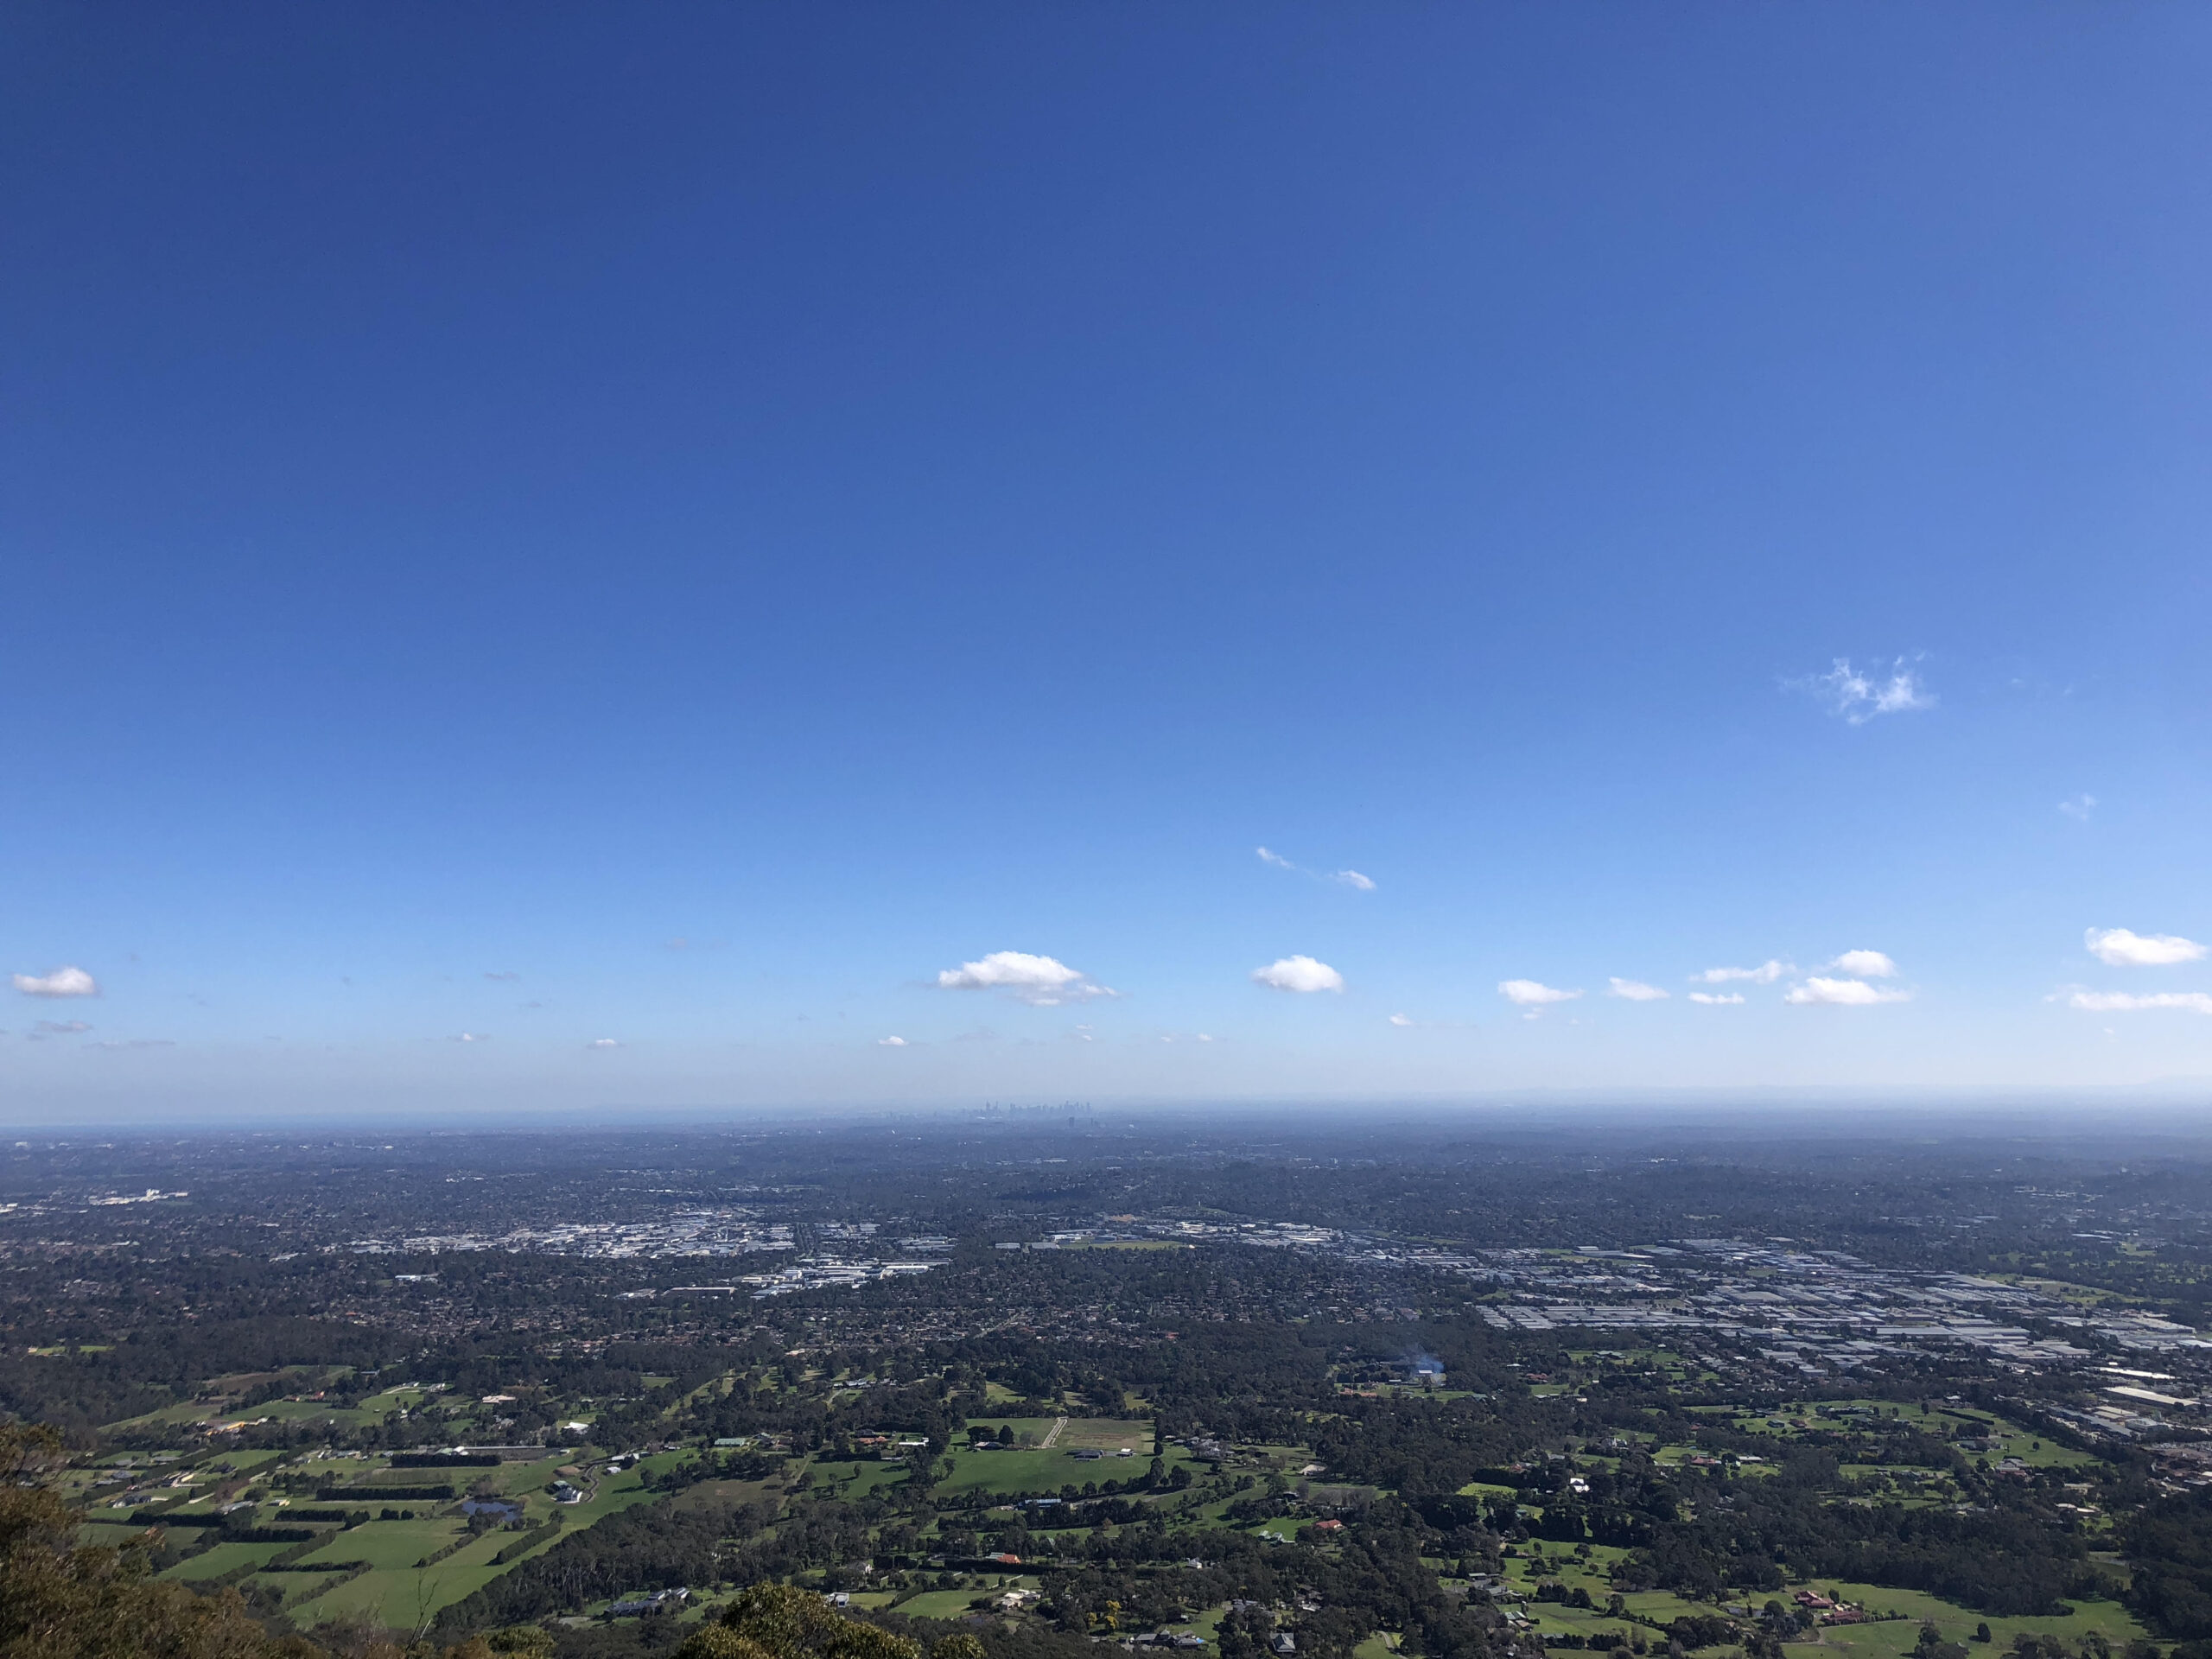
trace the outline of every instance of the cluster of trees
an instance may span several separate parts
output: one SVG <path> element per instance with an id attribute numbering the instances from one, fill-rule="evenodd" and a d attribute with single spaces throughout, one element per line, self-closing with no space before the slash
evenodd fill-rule
<path id="1" fill-rule="evenodd" d="M 2133 1569 L 2127 1599 L 2131 1607 L 2148 1625 L 2162 1633 L 2212 1647 L 2212 1493 L 2202 1489 L 2149 1502 L 2124 1522 L 2119 1533 Z"/>
<path id="2" fill-rule="evenodd" d="M 1786 1456 L 1772 1473 L 1738 1478 L 1724 1468 L 1674 1473 L 1667 1478 L 1681 1515 L 1658 1524 L 1615 1576 L 1627 1587 L 1662 1586 L 1694 1597 L 1712 1597 L 1728 1590 L 1765 1592 L 1815 1578 L 1848 1580 L 1931 1593 L 1986 1613 L 2048 1616 L 2063 1611 L 2065 1598 L 2109 1594 L 2115 1587 L 2089 1563 L 2084 1538 L 2031 1487 L 2008 1480 L 1982 1483 L 1972 1505 L 1916 1507 L 1893 1501 L 1837 1497 L 1847 1484 L 1831 1455 L 1808 1448 Z"/>
<path id="3" fill-rule="evenodd" d="M 569 1533 L 540 1554 L 518 1563 L 445 1611 L 440 1624 L 457 1639 L 468 1630 L 532 1621 L 630 1591 L 708 1586 L 722 1578 L 724 1540 L 753 1536 L 769 1516 L 763 1510 L 712 1505 L 680 1508 L 664 1502 L 611 1513 L 589 1528 Z"/>
<path id="4" fill-rule="evenodd" d="M 1048 1576 L 1045 1605 L 1064 1630 L 1142 1630 L 1183 1617 L 1191 1609 L 1231 1601 L 1240 1617 L 1224 1636 L 1224 1656 L 1235 1644 L 1244 1659 L 1253 1659 L 1279 1624 L 1294 1629 L 1300 1659 L 1344 1659 L 1376 1629 L 1402 1630 L 1434 1659 L 1472 1659 L 1514 1645 L 1496 1612 L 1447 1594 L 1424 1556 L 1456 1555 L 1483 1544 L 1472 1533 L 1441 1534 L 1406 1505 L 1384 1500 L 1346 1528 L 1338 1548 L 1325 1553 L 1270 1547 L 1249 1534 L 1141 1528 L 1096 1541 L 1083 1566 Z"/>

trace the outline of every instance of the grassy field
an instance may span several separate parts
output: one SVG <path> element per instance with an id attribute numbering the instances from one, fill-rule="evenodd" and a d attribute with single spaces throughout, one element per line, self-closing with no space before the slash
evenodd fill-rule
<path id="1" fill-rule="evenodd" d="M 741 1505 L 775 1501 L 780 1497 L 780 1482 L 777 1490 L 770 1490 L 767 1483 L 757 1481 L 716 1480 L 702 1483 L 688 1489 L 674 1499 L 675 1508 L 684 1509 L 717 1503 Z"/>
<path id="2" fill-rule="evenodd" d="M 112 1548 L 120 1548 L 142 1535 L 147 1529 L 129 1523 L 119 1514 L 114 1521 L 88 1519 L 79 1525 L 76 1536 L 81 1544 Z"/>
<path id="3" fill-rule="evenodd" d="M 429 1614 L 467 1596 L 505 1569 L 491 1566 L 491 1560 L 514 1535 L 494 1530 L 482 1535 L 448 1558 L 423 1569 L 413 1564 L 424 1552 L 419 1549 L 403 1564 L 383 1565 L 381 1554 L 367 1549 L 346 1550 L 341 1539 L 335 1552 L 321 1553 L 332 1558 L 379 1560 L 378 1568 L 334 1586 L 291 1609 L 296 1622 L 304 1625 L 365 1610 L 391 1628 L 412 1628 Z M 346 1539 L 359 1538 L 372 1528 L 362 1527 L 345 1535 Z M 375 1523 L 389 1528 L 421 1527 L 423 1523 Z M 442 1541 L 452 1541 L 451 1530 Z"/>
<path id="4" fill-rule="evenodd" d="M 1864 1402 L 1804 1402 L 1760 1413 L 1726 1412 L 1737 1429 L 1788 1440 L 1808 1431 L 1847 1432 L 1875 1421 L 1895 1421 L 1942 1439 L 1958 1430 L 1990 1440 L 1986 1455 L 1993 1461 L 2012 1456 L 2032 1466 L 2065 1469 L 2091 1466 L 2099 1461 L 2095 1455 L 2066 1447 L 1986 1411 L 1956 1406 L 1918 1404 L 1881 1405 L 1878 1420 L 1847 1414 L 1844 1408 Z"/>
<path id="5" fill-rule="evenodd" d="M 1153 1434 L 1151 1423 L 1135 1420 L 1070 1418 L 1052 1446 L 980 1452 L 963 1446 L 952 1449 L 952 1470 L 939 1484 L 939 1491 L 1057 1494 L 1063 1485 L 1139 1477 L 1148 1468 Z M 972 1429 L 1006 1427 L 1040 1442 L 1055 1427 L 1052 1418 L 1010 1418 Z M 1080 1461 L 1072 1452 L 1089 1449 L 1107 1451 L 1103 1459 Z M 1181 1448 L 1170 1448 L 1169 1465 L 1187 1459 Z M 1126 1459 L 1112 1455 L 1125 1446 L 1134 1453 Z"/>
<path id="6" fill-rule="evenodd" d="M 1847 1582 L 1821 1583 L 1821 1591 L 1840 1590 L 1845 1599 L 1866 1605 L 1870 1611 L 1902 1613 L 1904 1617 L 1895 1623 L 1823 1628 L 1821 1643 L 1856 1659 L 1893 1659 L 1913 1649 L 1922 1620 L 1933 1620 L 1948 1641 L 1966 1643 L 1983 1617 L 1923 1593 Z M 2115 1649 L 2148 1634 L 2118 1603 L 2075 1602 L 2073 1614 L 2060 1618 L 1988 1617 L 1995 1652 L 2008 1649 L 2015 1635 L 2057 1636 L 2073 1643 L 2093 1631 L 2101 1634 Z"/>
<path id="7" fill-rule="evenodd" d="M 1114 1452 L 1126 1446 L 1141 1457 L 1149 1458 L 1154 1439 L 1153 1425 L 1147 1421 L 1069 1416 L 1064 1420 L 1049 1417 L 1012 1417 L 976 1419 L 968 1430 L 971 1438 L 998 1428 L 1011 1428 L 1018 1437 L 1027 1437 L 1031 1446 L 1039 1446 L 1059 1423 L 1059 1430 L 1050 1450 L 1066 1452 L 1079 1449 L 1096 1449 Z"/>
<path id="8" fill-rule="evenodd" d="M 1863 1606 L 1885 1622 L 1823 1628 L 1801 1645 L 1832 1649 L 1843 1659 L 1904 1659 L 1916 1646 L 1922 1621 L 1933 1621 L 1947 1640 L 1967 1643 L 1982 1616 L 1924 1593 L 1843 1581 L 1823 1581 L 1816 1587 Z M 1538 1580 L 1548 1578 L 1588 1591 L 1597 1608 L 1581 1610 L 1530 1600 L 1519 1606 L 1541 1632 L 1591 1634 L 1624 1630 L 1624 1622 L 1603 1611 L 1612 1592 L 1605 1573 L 1622 1550 L 1597 1545 L 1586 1560 L 1556 1554 L 1541 1559 L 1541 1566 L 1525 1557 L 1505 1562 L 1507 1581 L 1530 1596 Z M 1993 1639 L 1986 1651 L 2003 1653 L 2016 1635 L 2058 1636 L 2073 1644 L 2094 1630 L 2116 1649 L 2146 1634 L 2122 1606 L 2109 1602 L 2082 1602 L 2069 1616 L 2047 1618 L 1988 1617 Z M 1631 1616 L 1665 1624 L 1686 1614 L 1713 1612 L 1711 1605 L 1691 1603 L 1664 1591 L 1624 1595 L 1624 1609 Z M 1755 1609 L 1770 1598 L 1756 1594 L 1745 1599 Z"/>
<path id="9" fill-rule="evenodd" d="M 260 1543 L 225 1542 L 216 1544 L 168 1569 L 159 1576 L 188 1582 L 215 1578 L 250 1564 L 260 1566 L 289 1547 L 280 1543 Z"/>
<path id="10" fill-rule="evenodd" d="M 924 1592 L 897 1604 L 897 1611 L 910 1617 L 950 1620 L 962 1617 L 971 1611 L 969 1603 L 985 1592 L 972 1590 Z"/>
<path id="11" fill-rule="evenodd" d="M 411 1521 L 373 1521 L 342 1532 L 321 1548 L 302 1559 L 312 1562 L 366 1561 L 378 1569 L 412 1568 L 418 1560 L 452 1542 L 465 1530 L 459 1521 L 442 1518 L 420 1518 Z"/>
<path id="12" fill-rule="evenodd" d="M 1140 1459 L 1149 1459 L 1154 1446 L 1154 1427 L 1149 1421 L 1114 1419 L 1070 1418 L 1055 1441 L 1055 1450 L 1096 1449 L 1112 1452 L 1127 1446 Z"/>
<path id="13" fill-rule="evenodd" d="M 900 1484 L 908 1476 L 907 1465 L 862 1459 L 854 1463 L 815 1461 L 810 1466 L 817 1491 L 834 1491 L 838 1497 L 849 1500 L 865 1497 L 880 1488 Z"/>
<path id="14" fill-rule="evenodd" d="M 372 1571 L 306 1599 L 291 1611 L 301 1624 L 365 1611 L 396 1627 L 412 1628 L 424 1616 L 462 1599 L 507 1569 L 491 1566 L 492 1558 L 517 1541 L 518 1535 L 501 1529 L 486 1532 L 429 1567 L 417 1569 L 415 1562 L 466 1535 L 465 1523 L 457 1517 L 419 1516 L 415 1521 L 371 1522 L 351 1529 L 311 1556 L 312 1560 L 370 1560 Z M 537 1525 L 558 1512 L 566 1524 L 562 1531 L 530 1548 L 531 1556 L 610 1513 L 649 1501 L 656 1495 L 644 1485 L 644 1477 L 683 1459 L 683 1452 L 660 1453 L 616 1476 L 598 1475 L 591 1497 L 577 1504 L 556 1507 L 542 1489 L 553 1476 L 551 1460 L 468 1470 L 468 1484 L 480 1476 L 490 1476 L 504 1492 L 524 1501 L 524 1520 Z M 415 1504 L 417 1509 L 450 1506 Z"/>

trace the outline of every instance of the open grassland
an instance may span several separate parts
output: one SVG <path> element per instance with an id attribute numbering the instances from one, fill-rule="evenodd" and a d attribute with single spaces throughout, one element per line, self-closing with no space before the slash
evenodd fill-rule
<path id="1" fill-rule="evenodd" d="M 1847 1659 L 1904 1659 L 1914 1650 L 1923 1621 L 1934 1622 L 1946 1640 L 1968 1644 L 1980 1624 L 1987 1623 L 1993 1637 L 1989 1647 L 1973 1642 L 1974 1650 L 2002 1653 L 2018 1635 L 2061 1637 L 2072 1646 L 2094 1633 L 2117 1650 L 2147 1632 L 2116 1602 L 2079 1602 L 2067 1616 L 2049 1618 L 1984 1617 L 1930 1595 L 1859 1583 L 1823 1580 L 1818 1589 L 1866 1608 L 1877 1622 L 1857 1625 L 1823 1626 L 1791 1645 L 1830 1648 Z M 1554 1635 L 1629 1632 L 1633 1625 L 1605 1610 L 1613 1592 L 1606 1573 L 1624 1551 L 1595 1545 L 1586 1560 L 1560 1555 L 1507 1560 L 1505 1580 L 1527 1596 L 1545 1579 L 1587 1591 L 1596 1607 L 1586 1610 L 1528 1600 L 1519 1606 L 1541 1632 Z M 1713 1613 L 1713 1606 L 1656 1590 L 1623 1596 L 1624 1611 L 1633 1620 L 1667 1624 L 1681 1616 Z M 1758 1611 L 1770 1598 L 1755 1593 L 1737 1603 Z M 1787 1593 L 1772 1598 L 1788 1603 Z"/>
<path id="2" fill-rule="evenodd" d="M 962 1444 L 951 1449 L 951 1471 L 939 1484 L 939 1491 L 1056 1494 L 1065 1485 L 1133 1478 L 1148 1469 L 1153 1433 L 1151 1423 L 1133 1420 L 1070 1418 L 1050 1448 L 1039 1445 L 1054 1428 L 1054 1419 L 1010 1418 L 971 1427 L 970 1433 L 1003 1427 L 1032 1440 L 1031 1446 L 982 1452 Z M 1105 1457 L 1084 1460 L 1072 1455 L 1078 1450 L 1105 1451 Z M 1170 1448 L 1169 1465 L 1188 1459 L 1181 1448 Z M 1132 1451 L 1129 1459 L 1115 1455 L 1125 1446 Z"/>
<path id="3" fill-rule="evenodd" d="M 1148 1459 L 1154 1446 L 1154 1427 L 1149 1421 L 1098 1418 L 1070 1418 L 1054 1442 L 1057 1450 L 1096 1449 L 1112 1452 L 1126 1446 L 1137 1457 Z"/>
<path id="4" fill-rule="evenodd" d="M 188 1582 L 216 1578 L 249 1565 L 260 1566 L 289 1547 L 280 1543 L 224 1542 L 213 1545 L 166 1570 L 159 1576 Z"/>
<path id="5" fill-rule="evenodd" d="M 367 1561 L 373 1568 L 413 1567 L 417 1561 L 455 1541 L 464 1529 L 459 1521 L 433 1517 L 412 1520 L 372 1521 L 340 1533 L 324 1546 L 302 1558 L 308 1563 Z"/>
<path id="6" fill-rule="evenodd" d="M 838 1497 L 849 1500 L 866 1497 L 882 1488 L 897 1485 L 908 1478 L 908 1465 L 871 1460 L 850 1462 L 815 1462 L 810 1465 L 817 1492 L 834 1491 Z M 754 1484 L 751 1483 L 715 1483 L 734 1487 Z"/>
<path id="7" fill-rule="evenodd" d="M 2054 1618 L 1983 1617 L 1929 1595 L 1861 1584 L 1822 1581 L 1819 1589 L 1840 1591 L 1844 1599 L 1864 1605 L 1872 1613 L 1901 1613 L 1903 1618 L 1885 1624 L 1821 1628 L 1821 1642 L 1858 1659 L 1894 1659 L 1914 1649 L 1921 1621 L 1934 1621 L 1947 1641 L 1967 1643 L 1979 1623 L 1986 1622 L 1993 1632 L 1993 1649 L 2008 1649 L 2017 1634 L 2062 1637 L 2071 1646 L 2090 1633 L 2101 1635 L 2115 1650 L 2148 1633 L 2119 1603 L 2076 1601 L 2072 1614 Z"/>
<path id="8" fill-rule="evenodd" d="M 974 1610 L 970 1604 L 992 1593 L 982 1591 L 962 1589 L 948 1591 L 926 1591 L 896 1604 L 896 1611 L 909 1617 L 950 1620 L 963 1617 Z"/>
<path id="9" fill-rule="evenodd" d="M 291 1609 L 295 1621 L 305 1626 L 365 1611 L 393 1629 L 411 1629 L 429 1615 L 467 1596 L 505 1570 L 492 1565 L 492 1559 L 514 1535 L 495 1530 L 476 1538 L 449 1556 L 427 1567 L 416 1567 L 420 1553 L 403 1564 L 386 1565 L 367 1550 L 352 1553 L 350 1559 L 378 1560 L 372 1571 L 334 1586 Z M 362 1527 L 347 1536 L 356 1536 L 370 1529 Z M 403 1527 L 419 1523 L 383 1523 Z"/>
<path id="10" fill-rule="evenodd" d="M 1128 1446 L 1138 1455 L 1149 1457 L 1154 1433 L 1150 1421 L 1128 1419 L 1044 1416 L 1027 1417 L 978 1418 L 970 1423 L 966 1438 L 976 1440 L 1000 1428 L 1012 1429 L 1018 1440 L 1032 1447 L 1041 1446 L 1047 1437 L 1052 1438 L 1052 1450 L 1096 1449 L 1111 1452 Z"/>

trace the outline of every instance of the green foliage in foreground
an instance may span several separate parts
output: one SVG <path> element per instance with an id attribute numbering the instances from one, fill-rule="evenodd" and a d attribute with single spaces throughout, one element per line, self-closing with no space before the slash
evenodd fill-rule
<path id="1" fill-rule="evenodd" d="M 0 1427 L 0 1654 L 6 1659 L 306 1659 L 318 1650 L 301 1638 L 272 1638 L 254 1621 L 234 1590 L 211 1597 L 150 1579 L 144 1548 L 79 1547 L 73 1541 L 79 1518 L 52 1492 L 37 1483 L 61 1461 L 60 1437 L 49 1427 Z"/>
<path id="2" fill-rule="evenodd" d="M 785 1585 L 761 1584 L 745 1591 L 731 1604 L 716 1624 L 690 1637 L 677 1650 L 678 1659 L 921 1659 L 918 1643 L 836 1613 L 820 1596 Z M 982 1659 L 982 1645 L 969 1639 L 975 1653 L 949 1651 L 957 1637 L 940 1643 L 937 1659 Z"/>

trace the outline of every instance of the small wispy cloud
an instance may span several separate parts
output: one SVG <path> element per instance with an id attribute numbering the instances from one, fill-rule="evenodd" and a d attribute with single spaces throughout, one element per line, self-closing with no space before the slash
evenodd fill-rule
<path id="1" fill-rule="evenodd" d="M 1689 1001 L 1699 1005 L 1713 1006 L 1742 1005 L 1747 999 L 1740 993 L 1714 994 L 1694 991 L 1688 994 Z"/>
<path id="2" fill-rule="evenodd" d="M 2069 997 L 2069 1006 L 2077 1010 L 2101 1013 L 2163 1010 L 2184 1010 L 2212 1016 L 2212 994 L 2199 992 L 2133 994 L 2075 990 Z"/>
<path id="3" fill-rule="evenodd" d="M 1297 994 L 1343 991 L 1345 982 L 1343 976 L 1337 969 L 1307 955 L 1293 955 L 1253 970 L 1250 976 L 1255 983 L 1279 991 Z"/>
<path id="4" fill-rule="evenodd" d="M 93 1048 L 107 1051 L 130 1051 L 173 1047 L 177 1046 L 174 1039 L 139 1039 L 123 1040 L 101 1040 L 92 1045 Z"/>
<path id="5" fill-rule="evenodd" d="M 99 995 L 99 987 L 92 976 L 78 966 L 62 966 L 44 976 L 16 974 L 11 976 L 14 988 L 23 995 L 48 998 L 65 998 L 94 996 Z"/>
<path id="6" fill-rule="evenodd" d="M 2062 814 L 2078 822 L 2088 822 L 2099 803 L 2094 795 L 2083 791 L 2059 802 L 2056 810 Z"/>
<path id="7" fill-rule="evenodd" d="M 470 1032 L 463 1032 L 456 1034 L 454 1040 L 464 1044 L 473 1044 L 491 1041 L 490 1034 Z"/>
<path id="8" fill-rule="evenodd" d="M 888 1035 L 876 1040 L 876 1046 L 893 1048 L 908 1046 L 907 1039 L 897 1035 Z"/>
<path id="9" fill-rule="evenodd" d="M 1825 967 L 1840 973 L 1860 978 L 1885 978 L 1896 976 L 1898 971 L 1893 961 L 1883 952 L 1869 950 L 1853 950 L 1842 952 Z"/>
<path id="10" fill-rule="evenodd" d="M 599 1051 L 616 1049 L 626 1046 L 620 1040 L 609 1037 L 603 1037 L 590 1041 L 586 1046 L 589 1050 Z"/>
<path id="11" fill-rule="evenodd" d="M 995 952 L 938 974 L 935 982 L 939 988 L 959 990 L 996 990 L 1033 1006 L 1048 1007 L 1119 995 L 1110 988 L 1093 982 L 1083 973 L 1051 957 L 1009 950 Z"/>
<path id="12" fill-rule="evenodd" d="M 1713 984 L 1743 982 L 1761 984 L 1771 984 L 1796 969 L 1792 966 L 1779 960 L 1770 959 L 1761 965 L 1752 968 L 1719 967 L 1709 969 L 1691 976 L 1693 982 Z"/>
<path id="13" fill-rule="evenodd" d="M 496 982 L 518 982 L 522 976 L 518 971 L 496 971 L 486 970 L 482 976 L 485 980 Z"/>
<path id="14" fill-rule="evenodd" d="M 1411 1028 L 1417 1023 L 1410 1017 L 1402 1013 L 1394 1013 L 1388 1017 L 1388 1023 L 1394 1027 L 1402 1028 Z"/>
<path id="15" fill-rule="evenodd" d="M 2177 935 L 2141 936 L 2124 928 L 2100 930 L 2092 927 L 2085 932 L 2085 944 L 2089 952 L 2109 966 L 2158 966 L 2174 965 L 2203 959 L 2208 953 L 2206 945 Z"/>
<path id="16" fill-rule="evenodd" d="M 1910 1001 L 1913 995 L 1910 991 L 1875 986 L 1861 979 L 1811 976 L 1786 990 L 1783 1000 L 1789 1004 L 1846 1007 L 1859 1007 Z"/>
<path id="17" fill-rule="evenodd" d="M 1262 861 L 1273 867 L 1314 879 L 1327 880 L 1363 892 L 1376 891 L 1376 884 L 1371 878 L 1355 869 L 1346 868 L 1332 872 L 1323 872 L 1307 868 L 1264 846 L 1255 849 L 1256 855 Z"/>
<path id="18" fill-rule="evenodd" d="M 1529 979 L 1511 979 L 1499 982 L 1497 988 L 1498 993 L 1516 1007 L 1538 1009 L 1552 1005 L 1580 998 L 1584 994 L 1580 988 L 1567 989 L 1554 988 Z"/>
<path id="19" fill-rule="evenodd" d="M 80 1020 L 57 1021 L 41 1020 L 35 1022 L 35 1028 L 38 1032 L 49 1034 L 77 1034 L 89 1031 L 93 1028 L 89 1023 Z"/>
<path id="20" fill-rule="evenodd" d="M 1645 982 L 1613 976 L 1609 979 L 1609 995 L 1635 1001 L 1649 1001 L 1668 999 L 1669 993 Z"/>
<path id="21" fill-rule="evenodd" d="M 1883 715 L 1924 710 L 1936 706 L 1937 699 L 1903 658 L 1895 658 L 1888 669 L 1858 670 L 1848 658 L 1837 658 L 1827 672 L 1784 682 L 1789 689 L 1809 693 L 1827 706 L 1831 712 L 1853 725 L 1864 724 Z"/>

